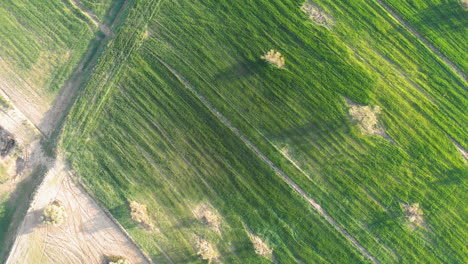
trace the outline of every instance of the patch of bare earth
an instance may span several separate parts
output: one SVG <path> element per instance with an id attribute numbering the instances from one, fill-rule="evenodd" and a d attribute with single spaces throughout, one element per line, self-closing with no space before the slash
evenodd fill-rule
<path id="1" fill-rule="evenodd" d="M 201 222 L 207 225 L 212 229 L 219 234 L 221 234 L 221 224 L 222 222 L 218 212 L 210 205 L 205 203 L 199 205 L 192 211 L 196 218 Z"/>
<path id="2" fill-rule="evenodd" d="M 306 1 L 301 7 L 301 9 L 311 20 L 319 25 L 329 29 L 332 28 L 335 23 L 334 19 L 320 7 L 316 4 L 311 1 Z"/>
<path id="3" fill-rule="evenodd" d="M 71 263 L 76 264 L 83 263 L 103 263 L 105 256 L 114 255 L 123 255 L 133 263 L 148 263 L 145 257 L 120 229 L 120 228 L 79 185 L 75 184 L 62 159 L 57 159 L 53 167 L 49 171 L 41 185 L 38 189 L 25 218 L 20 227 L 17 238 L 6 263 L 10 264 L 23 263 Z M 67 217 L 62 225 L 56 226 L 44 224 L 42 217 L 44 208 L 52 201 L 60 200 L 66 212 Z"/>
<path id="4" fill-rule="evenodd" d="M 35 127 L 12 102 L 2 89 L 1 80 L 0 83 L 0 95 L 8 106 L 0 106 L 0 165 L 3 169 L 0 176 L 0 197 L 5 196 L 9 196 L 9 201 L 15 201 L 17 194 L 14 193 L 16 186 L 27 178 L 34 168 L 41 164 L 46 164 L 51 161 L 44 156 L 40 147 L 40 139 L 41 133 Z"/>

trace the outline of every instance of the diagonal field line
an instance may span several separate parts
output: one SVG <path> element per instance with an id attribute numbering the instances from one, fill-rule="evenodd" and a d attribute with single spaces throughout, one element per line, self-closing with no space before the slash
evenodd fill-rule
<path id="1" fill-rule="evenodd" d="M 390 16 L 403 26 L 407 30 L 411 33 L 418 39 L 438 57 L 444 62 L 463 80 L 467 83 L 467 77 L 465 73 L 459 68 L 449 59 L 437 48 L 429 41 L 421 35 L 413 28 L 393 10 L 382 0 L 375 0 L 378 4 L 390 14 Z"/>
<path id="2" fill-rule="evenodd" d="M 373 256 L 353 237 L 331 217 L 328 213 L 297 184 L 279 168 L 248 139 L 222 114 L 202 95 L 184 78 L 184 76 L 179 73 L 167 63 L 149 49 L 146 49 L 161 63 L 183 84 L 210 110 L 213 114 L 237 136 L 241 139 L 246 146 L 251 150 L 272 169 L 291 187 L 302 197 L 321 215 L 349 241 L 367 258 L 374 263 L 379 264 L 381 263 Z"/>

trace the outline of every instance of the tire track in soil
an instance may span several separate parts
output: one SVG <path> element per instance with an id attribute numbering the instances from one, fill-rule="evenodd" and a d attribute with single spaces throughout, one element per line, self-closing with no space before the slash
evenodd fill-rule
<path id="1" fill-rule="evenodd" d="M 463 80 L 467 83 L 467 77 L 465 73 L 459 68 L 449 59 L 436 47 L 413 28 L 402 18 L 382 0 L 375 0 L 380 6 L 390 14 L 390 16 L 403 26 L 407 30 L 412 34 L 418 39 L 438 57 L 444 62 Z"/>
<path id="2" fill-rule="evenodd" d="M 332 218 L 329 214 L 296 183 L 280 169 L 247 138 L 222 114 L 201 94 L 197 91 L 185 77 L 178 72 L 151 50 L 146 49 L 161 63 L 183 84 L 198 98 L 209 111 L 213 114 L 238 137 L 242 140 L 245 145 L 252 151 L 272 169 L 292 188 L 312 206 L 329 224 L 335 228 L 350 242 L 361 252 L 361 254 L 371 261 L 376 264 L 380 264 L 380 262 L 352 236 Z"/>

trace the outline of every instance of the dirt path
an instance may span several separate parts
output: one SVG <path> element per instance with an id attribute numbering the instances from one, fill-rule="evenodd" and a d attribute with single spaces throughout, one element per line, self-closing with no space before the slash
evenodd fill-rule
<path id="1" fill-rule="evenodd" d="M 398 14 L 389 7 L 384 1 L 380 0 L 375 0 L 378 4 L 382 6 L 391 16 L 410 32 L 424 44 L 436 55 L 443 61 L 456 73 L 466 82 L 467 82 L 467 77 L 465 73 L 460 69 L 450 60 L 445 56 L 443 55 L 441 51 L 434 46 L 434 45 L 421 35 L 401 18 Z"/>
<path id="2" fill-rule="evenodd" d="M 167 63 L 160 58 L 159 56 L 148 50 L 160 62 L 182 83 L 208 108 L 210 112 L 211 112 L 238 137 L 242 140 L 245 145 L 251 150 L 272 169 L 291 187 L 301 196 L 331 225 L 335 228 L 349 241 L 367 258 L 374 263 L 381 263 L 373 256 L 353 237 L 342 227 L 312 198 L 298 185 L 269 159 L 248 139 L 222 114 L 202 95 L 197 91 L 195 89 L 185 78 Z"/>
<path id="3" fill-rule="evenodd" d="M 68 169 L 64 166 L 64 162 L 60 157 L 50 170 L 37 191 L 38 195 L 31 205 L 26 216 L 21 225 L 16 242 L 6 263 L 10 264 L 23 263 L 68 263 L 72 264 L 103 263 L 104 255 L 122 255 L 127 257 L 135 264 L 148 262 L 138 249 L 127 237 L 124 233 L 117 231 L 121 228 L 110 219 L 93 199 L 77 185 L 73 181 Z M 44 225 L 40 219 L 44 207 L 51 201 L 56 199 L 62 201 L 66 209 L 68 216 L 66 222 L 58 227 Z"/>
<path id="4" fill-rule="evenodd" d="M 125 255 L 134 263 L 152 263 L 138 248 L 123 228 L 78 185 L 73 182 L 70 172 L 62 158 L 52 159 L 43 153 L 40 139 L 48 139 L 55 131 L 59 135 L 62 124 L 78 94 L 79 88 L 84 84 L 86 73 L 90 73 L 97 59 L 97 50 L 104 46 L 112 35 L 110 28 L 105 37 L 101 39 L 98 47 L 93 50 L 89 50 L 69 79 L 61 89 L 52 104 L 46 104 L 27 87 L 24 81 L 6 82 L 1 81 L 17 78 L 14 72 L 8 72 L 0 76 L 0 95 L 7 100 L 11 107 L 0 112 L 0 124 L 12 132 L 25 149 L 26 157 L 25 166 L 31 170 L 38 167 L 45 167 L 48 171 L 41 184 L 36 189 L 29 208 L 18 229 L 13 224 L 8 232 L 17 234 L 6 263 L 102 263 L 104 255 L 109 254 Z M 63 202 L 69 216 L 65 224 L 59 227 L 46 226 L 42 224 L 40 218 L 43 208 L 54 199 L 58 199 Z M 10 180 L 7 185 L 12 189 L 14 181 Z M 26 91 L 32 94 L 19 94 L 18 90 Z M 48 111 L 36 111 L 45 107 L 49 107 Z M 17 212 L 15 219 L 21 218 L 21 212 Z M 22 85 L 25 89 L 17 89 L 17 84 Z M 1 85 L 5 83 L 13 83 L 9 86 Z M 31 111 L 24 115 L 22 110 Z M 120 17 L 121 9 L 116 17 Z M 88 14 L 92 19 L 96 16 Z M 122 7 L 127 7 L 127 2 Z M 111 27 L 115 25 L 115 19 Z"/>
<path id="5" fill-rule="evenodd" d="M 112 34 L 112 30 L 106 25 L 100 22 L 100 21 L 94 13 L 86 8 L 81 4 L 81 0 L 70 0 L 70 3 L 75 7 L 81 10 L 85 16 L 89 18 L 89 20 L 93 22 L 93 24 L 101 30 L 106 36 L 110 36 Z"/>

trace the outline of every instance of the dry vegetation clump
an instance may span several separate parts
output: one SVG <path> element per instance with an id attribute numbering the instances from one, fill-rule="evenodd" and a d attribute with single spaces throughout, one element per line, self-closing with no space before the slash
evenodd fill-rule
<path id="1" fill-rule="evenodd" d="M 193 211 L 193 212 L 197 219 L 202 222 L 209 226 L 217 232 L 217 233 L 221 233 L 221 219 L 219 215 L 213 207 L 207 204 L 202 204 L 198 206 Z"/>
<path id="2" fill-rule="evenodd" d="M 310 1 L 306 1 L 301 7 L 302 11 L 305 12 L 308 17 L 314 22 L 318 24 L 327 28 L 331 28 L 334 24 L 334 22 L 333 18 L 317 5 L 313 3 Z"/>
<path id="3" fill-rule="evenodd" d="M 419 226 L 423 226 L 424 225 L 423 212 L 420 208 L 419 204 L 417 203 L 415 203 L 411 205 L 409 204 L 403 204 L 405 210 L 405 214 L 407 218 L 410 222 Z"/>
<path id="4" fill-rule="evenodd" d="M 351 105 L 349 109 L 349 113 L 353 120 L 357 121 L 360 128 L 364 133 L 373 134 L 383 135 L 384 133 L 383 129 L 380 127 L 379 122 L 377 117 L 381 110 L 379 106 L 369 106 Z"/>
<path id="5" fill-rule="evenodd" d="M 272 259 L 273 255 L 272 253 L 273 251 L 268 245 L 267 243 L 266 243 L 258 236 L 249 231 L 249 236 L 252 242 L 254 247 L 255 253 L 259 255 L 267 258 Z"/>
<path id="6" fill-rule="evenodd" d="M 152 229 L 155 227 L 154 226 L 148 214 L 147 206 L 143 204 L 139 204 L 139 203 L 135 201 L 131 201 L 130 203 L 131 215 L 132 219 L 137 222 L 141 224 L 146 228 Z"/>
<path id="7" fill-rule="evenodd" d="M 131 264 L 131 262 L 126 258 L 122 256 L 112 255 L 108 256 L 106 256 L 108 264 Z"/>
<path id="8" fill-rule="evenodd" d="M 462 0 L 460 1 L 462 5 L 465 10 L 468 10 L 468 0 Z"/>
<path id="9" fill-rule="evenodd" d="M 197 253 L 202 260 L 205 260 L 209 262 L 207 263 L 211 263 L 212 261 L 216 261 L 219 257 L 219 255 L 217 251 L 213 245 L 206 240 L 202 238 L 197 236 L 197 246 L 196 244 L 197 249 Z"/>
<path id="10" fill-rule="evenodd" d="M 48 225 L 58 226 L 64 223 L 65 219 L 67 218 L 67 214 L 65 210 L 65 208 L 60 201 L 56 200 L 48 204 L 44 210 L 44 212 L 42 218 L 43 222 Z"/>
<path id="11" fill-rule="evenodd" d="M 283 68 L 285 65 L 285 59 L 280 52 L 278 52 L 273 49 L 269 50 L 266 55 L 260 57 L 263 59 L 279 68 Z"/>

